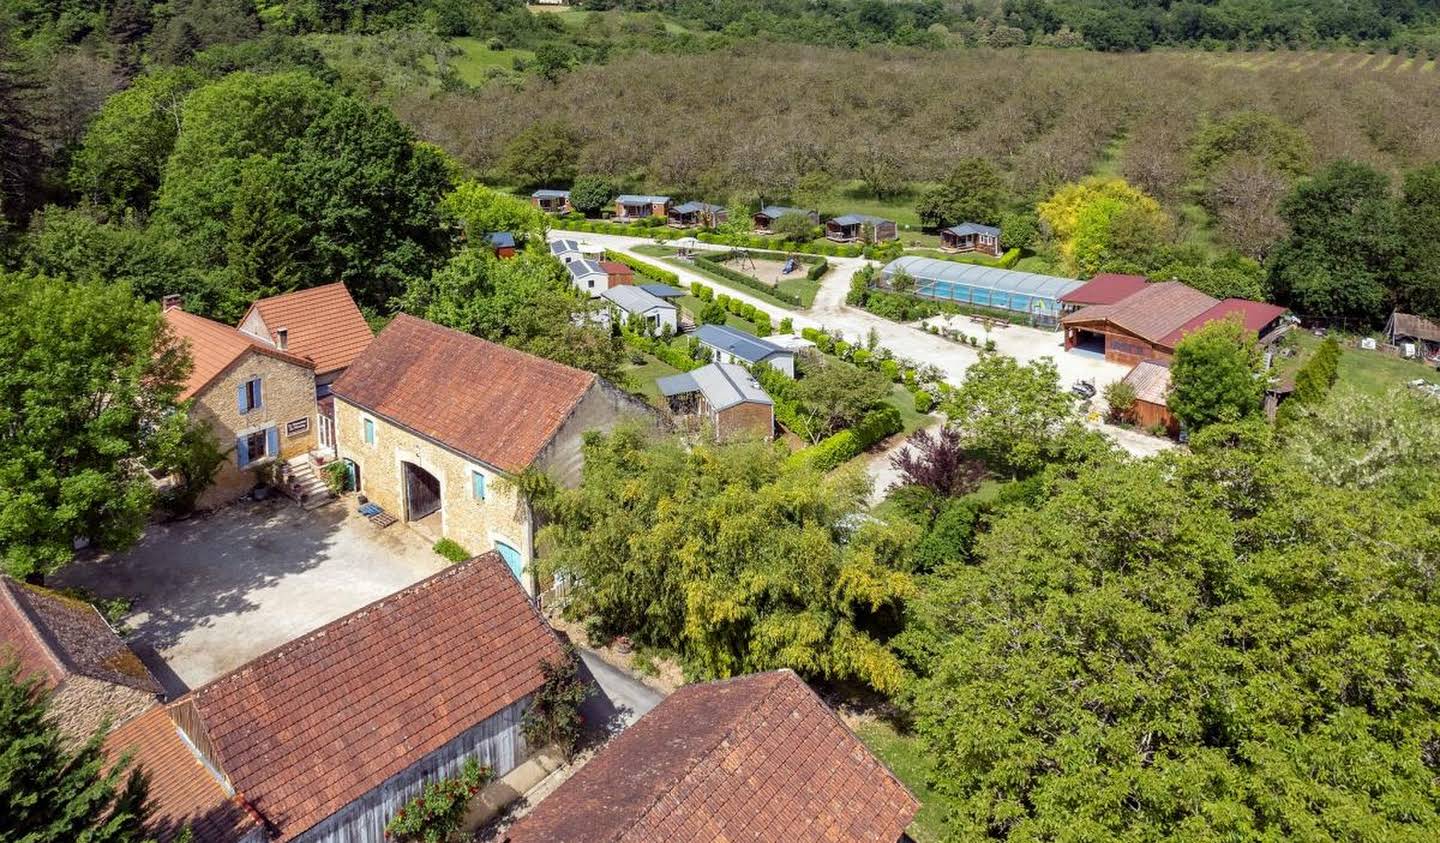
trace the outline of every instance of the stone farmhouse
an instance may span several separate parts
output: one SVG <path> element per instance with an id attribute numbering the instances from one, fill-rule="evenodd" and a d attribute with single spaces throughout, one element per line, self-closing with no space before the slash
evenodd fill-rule
<path id="1" fill-rule="evenodd" d="M 586 430 L 609 430 L 626 418 L 654 418 L 642 404 L 591 374 L 403 314 L 397 316 L 334 385 L 338 455 L 349 463 L 361 494 L 390 514 L 435 539 L 449 538 L 470 552 L 498 551 L 529 592 L 537 588 L 529 568 L 537 525 L 529 503 L 513 481 L 528 469 L 540 470 L 563 485 L 578 483 L 582 466 L 581 439 Z"/>

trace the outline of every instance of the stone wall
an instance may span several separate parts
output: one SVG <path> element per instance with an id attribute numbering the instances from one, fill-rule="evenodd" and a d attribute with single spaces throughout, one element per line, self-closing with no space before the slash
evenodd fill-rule
<path id="1" fill-rule="evenodd" d="M 440 530 L 443 536 L 454 541 L 474 556 L 493 549 L 499 540 L 518 550 L 527 563 L 532 557 L 529 511 L 515 487 L 497 472 L 364 411 L 338 397 L 335 402 L 336 434 L 339 456 L 357 463 L 361 493 L 398 519 L 405 519 L 405 496 L 403 484 L 402 462 L 413 463 L 438 478 L 441 486 Z M 485 475 L 485 500 L 476 500 L 472 492 L 471 471 L 478 471 Z M 363 418 L 374 418 L 377 439 L 374 445 L 364 443 Z"/>
<path id="2" fill-rule="evenodd" d="M 580 483 L 583 466 L 582 444 L 584 434 L 589 431 L 609 432 L 626 420 L 657 425 L 660 416 L 651 407 L 601 380 L 597 380 L 548 446 L 536 459 L 536 465 L 558 484 L 573 488 Z"/>
<path id="3" fill-rule="evenodd" d="M 81 675 L 70 674 L 56 688 L 50 701 L 49 710 L 67 739 L 79 743 L 86 739 L 108 718 L 112 729 L 137 716 L 156 704 L 158 697 L 147 692 Z"/>
<path id="4" fill-rule="evenodd" d="M 262 353 L 252 352 L 245 355 L 196 397 L 193 415 L 209 423 L 229 457 L 217 472 L 212 486 L 200 497 L 199 506 L 205 508 L 221 505 L 244 495 L 256 485 L 256 473 L 253 467 L 241 470 L 237 463 L 236 440 L 238 436 L 273 425 L 278 427 L 282 460 L 310 451 L 315 445 L 316 425 L 315 377 L 312 370 Z M 261 377 L 263 405 L 242 415 L 238 410 L 236 396 L 240 385 L 256 376 Z M 305 430 L 291 435 L 286 434 L 287 423 L 307 419 Z"/>

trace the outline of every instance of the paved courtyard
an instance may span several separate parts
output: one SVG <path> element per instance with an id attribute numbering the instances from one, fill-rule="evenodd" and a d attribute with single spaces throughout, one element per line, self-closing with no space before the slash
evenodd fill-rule
<path id="1" fill-rule="evenodd" d="M 151 527 L 138 545 L 127 553 L 73 564 L 52 579 L 57 585 L 86 587 L 103 596 L 134 598 L 133 614 L 125 620 L 134 632 L 129 641 L 172 695 L 196 687 L 288 641 L 438 571 L 446 564 L 419 535 L 397 524 L 381 531 L 353 512 L 350 502 L 335 503 L 307 513 L 286 498 L 256 502 L 244 501 L 205 517 Z"/>

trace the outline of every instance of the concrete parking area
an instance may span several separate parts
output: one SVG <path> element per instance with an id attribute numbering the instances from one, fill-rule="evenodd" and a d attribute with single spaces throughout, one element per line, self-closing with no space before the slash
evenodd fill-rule
<path id="1" fill-rule="evenodd" d="M 353 511 L 353 502 L 340 501 L 307 513 L 288 499 L 243 501 L 207 516 L 152 526 L 138 545 L 126 553 L 77 562 L 52 578 L 54 585 L 85 587 L 102 596 L 134 598 L 133 612 L 125 622 L 134 631 L 128 640 L 172 695 L 203 684 L 280 645 L 438 571 L 446 564 L 419 535 L 398 525 L 380 530 Z"/>

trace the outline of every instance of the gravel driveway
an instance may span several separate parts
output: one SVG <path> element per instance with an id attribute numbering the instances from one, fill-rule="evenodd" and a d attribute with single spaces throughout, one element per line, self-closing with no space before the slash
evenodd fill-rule
<path id="1" fill-rule="evenodd" d="M 397 524 L 381 531 L 353 512 L 350 502 L 338 502 L 307 513 L 286 498 L 258 502 L 242 501 L 203 518 L 152 526 L 139 544 L 124 554 L 74 564 L 51 578 L 55 585 L 86 587 L 101 595 L 134 598 L 133 612 L 125 621 L 133 631 L 128 640 L 172 695 L 202 684 L 282 644 L 436 572 L 446 564 L 421 537 Z"/>

